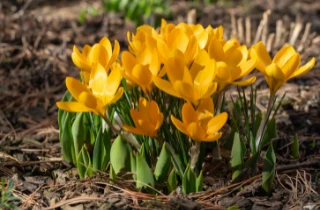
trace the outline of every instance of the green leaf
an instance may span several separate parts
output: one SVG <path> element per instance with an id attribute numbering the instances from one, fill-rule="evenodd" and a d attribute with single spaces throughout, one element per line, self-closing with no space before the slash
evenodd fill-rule
<path id="1" fill-rule="evenodd" d="M 270 144 L 268 149 L 266 153 L 263 165 L 262 178 L 262 186 L 264 190 L 268 193 L 270 193 L 272 188 L 272 184 L 274 179 L 275 173 L 276 157 L 273 148 L 272 144 Z"/>
<path id="2" fill-rule="evenodd" d="M 103 163 L 106 161 L 103 159 L 107 158 L 106 152 L 105 149 L 103 136 L 101 130 L 102 130 L 101 127 L 96 137 L 96 140 L 94 145 L 93 154 L 93 170 L 95 171 L 98 169 L 102 169 L 103 167 Z"/>
<path id="3" fill-rule="evenodd" d="M 233 180 L 239 176 L 243 169 L 244 161 L 243 159 L 246 153 L 246 150 L 245 145 L 241 139 L 239 133 L 237 132 L 234 133 L 234 137 L 233 144 L 231 154 L 231 166 L 233 171 L 232 176 L 232 180 Z"/>
<path id="4" fill-rule="evenodd" d="M 91 176 L 92 174 L 92 166 L 90 156 L 86 146 L 84 145 L 78 154 L 77 159 L 77 166 L 80 178 L 82 179 L 86 177 L 87 176 Z"/>
<path id="5" fill-rule="evenodd" d="M 126 170 L 125 171 L 129 169 L 130 157 L 130 152 L 128 148 L 130 146 L 127 142 L 126 140 L 122 139 L 123 138 L 119 135 L 113 143 L 111 149 L 110 153 L 110 157 L 111 163 L 116 174 L 118 174 L 119 171 L 124 170 Z"/>
<path id="6" fill-rule="evenodd" d="M 170 193 L 175 190 L 176 190 L 178 183 L 177 177 L 176 174 L 175 169 L 173 168 L 169 175 L 168 180 L 167 186 L 168 188 L 168 192 Z"/>
<path id="7" fill-rule="evenodd" d="M 130 156 L 130 163 L 131 171 L 133 174 L 133 179 L 136 180 L 137 178 L 136 171 L 137 173 L 136 164 L 136 158 L 135 156 L 131 151 Z"/>
<path id="8" fill-rule="evenodd" d="M 294 159 L 298 159 L 299 157 L 299 140 L 297 135 L 295 135 L 292 147 L 292 150 L 291 155 L 292 155 Z"/>
<path id="9" fill-rule="evenodd" d="M 170 154 L 166 147 L 166 143 L 164 143 L 162 147 L 161 151 L 156 164 L 156 167 L 154 172 L 155 178 L 158 182 L 162 182 L 167 175 L 169 171 L 170 168 L 171 158 Z"/>
<path id="10" fill-rule="evenodd" d="M 192 170 L 189 165 L 188 165 L 186 170 L 183 176 L 182 183 L 182 190 L 185 195 L 190 194 L 188 193 L 196 192 L 196 176 L 194 172 Z"/>
<path id="11" fill-rule="evenodd" d="M 141 188 L 147 187 L 147 185 L 154 187 L 154 178 L 150 168 L 149 167 L 145 159 L 139 154 L 137 154 L 136 159 L 136 176 L 137 180 L 136 181 L 136 187 L 139 189 L 143 189 Z"/>
<path id="12" fill-rule="evenodd" d="M 197 179 L 196 180 L 196 192 L 201 192 L 203 189 L 203 172 L 201 171 Z"/>
<path id="13" fill-rule="evenodd" d="M 86 140 L 88 140 L 88 136 L 89 132 L 87 129 L 87 127 L 85 124 L 86 122 L 84 113 L 78 113 L 72 125 L 72 133 L 74 144 L 76 154 L 78 157 L 78 155 Z"/>
<path id="14" fill-rule="evenodd" d="M 244 168 L 250 168 L 253 175 L 254 174 L 255 174 L 257 166 L 257 162 L 258 162 L 260 156 L 260 152 L 258 152 L 254 154 L 249 158 L 248 158 L 244 165 Z"/>
<path id="15" fill-rule="evenodd" d="M 116 178 L 116 174 L 114 170 L 112 165 L 110 165 L 110 170 L 109 175 L 110 179 L 115 180 Z"/>
<path id="16" fill-rule="evenodd" d="M 68 161 L 72 163 L 76 164 L 76 157 L 75 153 L 74 142 L 72 134 L 71 123 L 71 115 L 69 112 L 65 112 L 66 115 L 63 126 L 64 128 L 61 134 L 60 138 L 61 146 L 61 150 L 63 158 Z"/>

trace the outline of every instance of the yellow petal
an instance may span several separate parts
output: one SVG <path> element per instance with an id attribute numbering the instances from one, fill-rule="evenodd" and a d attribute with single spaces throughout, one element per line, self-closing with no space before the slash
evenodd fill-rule
<path id="1" fill-rule="evenodd" d="M 78 102 L 56 102 L 56 105 L 61 109 L 65 111 L 72 112 L 93 112 L 97 114 L 99 113 L 93 109 L 89 108 L 82 104 Z"/>
<path id="2" fill-rule="evenodd" d="M 115 40 L 114 45 L 114 47 L 112 55 L 109 61 L 108 62 L 108 66 L 107 64 L 106 70 L 109 70 L 110 66 L 115 62 L 118 57 L 120 50 L 120 46 L 117 40 Z"/>
<path id="3" fill-rule="evenodd" d="M 271 64 L 272 61 L 270 56 L 266 49 L 265 45 L 260 41 L 259 43 L 253 46 L 252 47 L 250 50 L 250 57 L 256 59 L 257 61 L 256 65 L 257 69 L 263 73 L 265 73 L 265 69 L 267 65 Z"/>
<path id="4" fill-rule="evenodd" d="M 146 88 L 152 81 L 153 76 L 148 67 L 149 66 L 144 66 L 140 64 L 138 64 L 133 68 L 132 72 L 132 76 L 135 77 L 138 82 L 139 86 Z"/>
<path id="5" fill-rule="evenodd" d="M 241 73 L 237 78 L 233 78 L 233 80 L 235 80 L 247 75 L 248 74 L 255 68 L 257 61 L 256 59 L 249 59 L 249 60 L 242 62 L 240 66 L 241 72 Z"/>
<path id="6" fill-rule="evenodd" d="M 187 126 L 187 130 L 188 134 L 190 137 L 192 139 L 196 141 L 202 141 L 206 139 L 206 134 L 202 127 L 201 127 L 199 123 L 194 122 L 192 123 Z"/>
<path id="7" fill-rule="evenodd" d="M 252 84 L 256 81 L 256 77 L 251 77 L 251 78 L 244 80 L 233 82 L 232 83 L 232 84 L 240 86 L 244 86 Z"/>
<path id="8" fill-rule="evenodd" d="M 154 77 L 153 80 L 154 84 L 160 89 L 165 92 L 171 95 L 179 98 L 180 96 L 176 90 L 174 89 L 172 84 L 166 80 L 164 80 L 158 77 Z"/>
<path id="9" fill-rule="evenodd" d="M 290 78 L 296 77 L 308 72 L 308 71 L 312 69 L 315 64 L 315 58 L 312 58 L 309 62 L 302 66 L 289 77 Z"/>
<path id="10" fill-rule="evenodd" d="M 79 101 L 79 97 L 82 92 L 89 92 L 86 86 L 79 81 L 71 77 L 67 77 L 66 80 L 66 84 L 67 88 L 73 97 L 78 101 Z"/>
<path id="11" fill-rule="evenodd" d="M 216 76 L 218 81 L 222 81 L 227 82 L 231 81 L 231 74 L 227 64 L 224 62 L 218 62 L 216 63 L 217 67 L 217 71 Z"/>
<path id="12" fill-rule="evenodd" d="M 216 71 L 216 64 L 214 60 L 212 59 L 213 60 L 209 60 L 207 64 L 203 70 L 198 72 L 198 73 L 195 79 L 194 78 L 194 83 L 197 84 L 202 85 L 206 85 L 210 83 L 214 80 Z"/>
<path id="13" fill-rule="evenodd" d="M 97 107 L 97 101 L 96 99 L 91 93 L 87 92 L 82 92 L 79 96 L 79 98 L 78 102 L 84 105 L 89 108 L 94 109 Z"/>
<path id="14" fill-rule="evenodd" d="M 172 115 L 171 116 L 171 120 L 175 127 L 181 132 L 187 135 L 188 135 L 188 133 L 186 129 L 186 125 L 184 124 L 179 120 Z"/>
<path id="15" fill-rule="evenodd" d="M 109 57 L 111 57 L 112 53 L 112 47 L 110 41 L 107 37 L 103 37 L 100 41 L 99 44 L 101 44 L 106 50 Z"/>
<path id="16" fill-rule="evenodd" d="M 136 64 L 136 59 L 132 54 L 127 51 L 126 51 L 124 52 L 123 52 L 121 57 L 123 66 L 126 72 L 129 72 L 127 73 L 131 74 L 132 70 Z"/>
<path id="17" fill-rule="evenodd" d="M 199 121 L 198 120 L 197 114 L 196 112 L 192 105 L 192 104 L 187 102 L 187 103 L 184 104 L 182 108 L 182 119 L 183 123 L 187 125 L 193 122 Z"/>
<path id="18" fill-rule="evenodd" d="M 194 91 L 193 86 L 192 86 L 189 84 L 182 81 L 177 81 L 173 84 L 173 88 L 176 90 L 180 97 L 190 102 L 195 103 L 196 100 L 198 100 L 197 96 L 194 95 Z"/>
<path id="19" fill-rule="evenodd" d="M 123 129 L 131 133 L 139 135 L 145 135 L 145 134 L 141 129 L 126 125 L 121 126 L 123 127 Z"/>
<path id="20" fill-rule="evenodd" d="M 241 46 L 240 45 L 240 44 L 238 40 L 234 38 L 232 38 L 226 42 L 223 47 L 224 53 L 225 51 L 226 55 L 230 53 L 227 51 L 232 51 Z"/>
<path id="21" fill-rule="evenodd" d="M 89 61 L 91 65 L 95 65 L 96 63 L 100 63 L 101 65 L 105 67 L 106 66 L 108 61 L 111 56 L 112 55 L 108 55 L 108 53 L 106 49 L 100 44 L 95 44 L 91 49 L 88 55 L 88 61 Z"/>
<path id="22" fill-rule="evenodd" d="M 225 124 L 228 118 L 228 114 L 225 112 L 222 113 L 212 118 L 209 122 L 207 126 L 207 132 L 208 134 L 212 134 L 212 133 L 214 134 L 220 130 Z"/>
<path id="23" fill-rule="evenodd" d="M 104 93 L 107 80 L 107 75 L 106 71 L 103 66 L 99 63 L 95 64 L 90 75 L 90 79 L 89 86 L 94 94 L 99 94 Z"/>
<path id="24" fill-rule="evenodd" d="M 299 68 L 300 64 L 300 56 L 297 52 L 297 54 L 295 54 L 281 67 L 280 67 L 285 76 L 285 78 L 289 78 L 292 74 L 294 72 Z"/>
<path id="25" fill-rule="evenodd" d="M 171 83 L 173 83 L 178 80 L 183 80 L 183 78 L 185 71 L 185 66 L 183 60 L 176 58 L 169 58 L 165 64 L 164 65 L 166 72 Z M 190 76 L 191 78 L 191 75 Z"/>
<path id="26" fill-rule="evenodd" d="M 230 50 L 225 54 L 226 56 L 226 62 L 231 68 L 237 66 L 241 61 L 243 57 L 243 55 L 241 51 L 237 49 L 232 49 L 234 50 Z"/>
<path id="27" fill-rule="evenodd" d="M 284 48 L 283 46 L 275 56 L 273 60 L 273 62 L 277 64 L 281 69 L 283 66 L 290 58 L 296 54 L 296 53 L 295 49 L 291 46 L 284 46 Z"/>
<path id="28" fill-rule="evenodd" d="M 211 97 L 207 97 L 207 98 L 201 100 L 201 101 L 198 107 L 197 106 L 197 111 L 203 112 L 207 111 L 213 114 L 214 114 L 214 106 L 213 101 Z"/>
<path id="29" fill-rule="evenodd" d="M 82 55 L 86 58 L 89 53 L 91 49 L 91 46 L 87 45 L 85 45 L 82 51 Z"/>
<path id="30" fill-rule="evenodd" d="M 210 56 L 211 59 L 212 57 L 215 61 L 219 62 L 217 61 L 225 61 L 226 58 L 225 55 L 223 48 L 219 40 L 217 39 L 212 39 L 210 42 L 208 49 L 208 52 Z"/>
<path id="31" fill-rule="evenodd" d="M 114 95 L 116 92 L 121 82 L 122 78 L 121 70 L 119 68 L 115 68 L 117 69 L 112 70 L 109 75 L 106 81 L 104 81 L 106 86 L 104 93 L 108 95 Z"/>
<path id="32" fill-rule="evenodd" d="M 201 140 L 205 142 L 210 142 L 215 141 L 221 138 L 222 134 L 222 132 L 217 132 L 219 133 L 207 135 L 206 138 L 207 139 Z"/>
<path id="33" fill-rule="evenodd" d="M 277 65 L 278 64 L 272 63 L 266 67 L 266 74 L 270 77 L 274 78 L 276 80 L 285 80 L 285 76 L 281 70 Z"/>
<path id="34" fill-rule="evenodd" d="M 123 87 L 120 87 L 114 96 L 112 96 L 111 100 L 107 100 L 107 103 L 105 104 L 112 104 L 119 100 L 122 96 L 124 92 L 124 91 Z"/>
<path id="35" fill-rule="evenodd" d="M 86 58 L 81 54 L 76 46 L 75 47 L 74 45 L 73 50 L 71 57 L 75 65 L 79 68 L 85 71 L 89 71 L 91 70 L 91 66 L 88 62 Z"/>

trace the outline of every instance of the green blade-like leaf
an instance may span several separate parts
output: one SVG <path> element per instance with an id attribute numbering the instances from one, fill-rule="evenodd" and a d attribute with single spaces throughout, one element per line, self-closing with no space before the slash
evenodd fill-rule
<path id="1" fill-rule="evenodd" d="M 63 126 L 64 129 L 63 130 L 60 137 L 61 146 L 61 150 L 63 158 L 68 161 L 72 163 L 76 164 L 76 157 L 75 153 L 74 142 L 72 134 L 71 121 L 71 115 L 69 112 L 65 112 L 66 115 Z"/>
<path id="2" fill-rule="evenodd" d="M 196 192 L 196 176 L 194 172 L 192 170 L 189 165 L 188 166 L 183 176 L 182 183 L 182 190 L 185 195 L 190 194 L 188 193 Z"/>
<path id="3" fill-rule="evenodd" d="M 88 166 L 90 166 L 90 158 L 89 154 L 85 145 L 84 145 L 78 154 L 77 159 L 77 166 L 80 178 L 82 179 L 86 177 L 86 174 Z"/>
<path id="4" fill-rule="evenodd" d="M 88 138 L 88 135 L 90 135 L 88 130 L 87 129 L 85 117 L 84 113 L 78 113 L 72 125 L 72 133 L 74 144 L 76 154 L 78 157 L 78 155 L 86 140 L 89 140 L 90 136 Z"/>
<path id="5" fill-rule="evenodd" d="M 169 175 L 168 180 L 167 186 L 168 188 L 168 192 L 170 193 L 175 190 L 176 190 L 178 183 L 177 177 L 176 174 L 175 169 L 173 168 Z"/>
<path id="6" fill-rule="evenodd" d="M 103 129 L 100 129 L 96 137 L 96 140 L 94 145 L 93 154 L 93 170 L 96 171 L 98 169 L 102 169 L 102 165 L 105 160 L 104 160 L 106 157 L 106 153 L 104 145 L 104 141 L 103 136 L 101 130 Z"/>
<path id="7" fill-rule="evenodd" d="M 139 190 L 140 189 L 147 187 L 147 185 L 154 187 L 154 178 L 150 168 L 149 167 L 145 159 L 139 154 L 137 154 L 136 159 L 136 177 L 137 179 L 136 186 Z"/>
<path id="8" fill-rule="evenodd" d="M 292 155 L 294 159 L 298 159 L 299 157 L 299 140 L 297 135 L 295 135 L 292 147 L 292 150 L 291 155 Z"/>
<path id="9" fill-rule="evenodd" d="M 111 163 L 116 174 L 117 174 L 122 170 L 127 171 L 130 167 L 129 168 L 130 158 L 130 152 L 128 148 L 129 147 L 130 147 L 126 140 L 122 139 L 123 138 L 119 135 L 113 143 L 111 149 L 110 153 L 110 157 Z"/>
<path id="10" fill-rule="evenodd" d="M 131 171 L 133 174 L 133 179 L 136 180 L 137 180 L 137 178 L 136 171 L 137 173 L 136 164 L 136 158 L 135 156 L 131 151 L 130 156 L 130 163 Z"/>
<path id="11" fill-rule="evenodd" d="M 233 144 L 231 154 L 231 166 L 233 171 L 232 176 L 232 180 L 233 180 L 239 176 L 243 169 L 244 161 L 243 159 L 246 153 L 246 150 L 245 145 L 241 139 L 239 133 L 237 132 L 234 133 L 234 137 Z"/>
<path id="12" fill-rule="evenodd" d="M 266 153 L 263 165 L 262 178 L 262 186 L 264 190 L 268 193 L 270 193 L 272 188 L 272 184 L 274 179 L 275 174 L 276 158 L 273 148 L 272 144 L 270 144 L 268 149 Z"/>
<path id="13" fill-rule="evenodd" d="M 171 158 L 170 154 L 166 147 L 166 143 L 164 143 L 156 164 L 156 167 L 154 173 L 156 180 L 159 182 L 163 181 L 165 177 L 166 177 L 168 173 L 170 168 Z"/>
<path id="14" fill-rule="evenodd" d="M 196 180 L 196 192 L 199 192 L 203 190 L 203 172 L 201 171 L 197 179 Z"/>

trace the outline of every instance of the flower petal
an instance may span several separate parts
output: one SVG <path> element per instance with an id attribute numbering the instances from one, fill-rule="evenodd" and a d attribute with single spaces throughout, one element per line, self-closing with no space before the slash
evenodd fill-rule
<path id="1" fill-rule="evenodd" d="M 172 122 L 174 125 L 178 130 L 186 135 L 188 135 L 188 133 L 186 129 L 186 125 L 184 124 L 179 120 L 172 115 L 171 114 L 171 118 L 170 116 Z"/>
<path id="2" fill-rule="evenodd" d="M 180 96 L 178 92 L 174 89 L 172 84 L 166 80 L 160 78 L 156 76 L 156 77 L 153 78 L 153 81 L 156 86 L 163 91 L 173 96 L 180 98 Z"/>
<path id="3" fill-rule="evenodd" d="M 225 124 L 228 118 L 228 114 L 225 112 L 222 113 L 212 118 L 209 122 L 207 126 L 207 134 L 214 134 L 218 132 Z"/>
<path id="4" fill-rule="evenodd" d="M 294 48 L 292 46 L 288 45 L 281 48 L 278 53 L 277 53 L 273 59 L 273 62 L 277 64 L 281 69 L 287 61 L 293 56 L 297 53 L 296 52 Z"/>
<path id="5" fill-rule="evenodd" d="M 97 114 L 99 113 L 93 109 L 89 108 L 82 104 L 78 102 L 56 102 L 56 105 L 61 109 L 65 111 L 72 112 L 93 112 Z"/>
<path id="6" fill-rule="evenodd" d="M 302 66 L 289 77 L 291 80 L 291 78 L 299 76 L 307 72 L 312 69 L 315 64 L 315 58 L 312 58 L 309 62 Z"/>
<path id="7" fill-rule="evenodd" d="M 267 65 L 271 64 L 272 61 L 270 56 L 266 49 L 265 45 L 260 41 L 259 43 L 251 47 L 250 52 L 250 57 L 256 59 L 257 61 L 256 65 L 257 69 L 263 73 L 265 73 L 265 69 Z"/>
<path id="8" fill-rule="evenodd" d="M 185 125 L 187 125 L 193 122 L 196 122 L 198 119 L 197 114 L 194 108 L 191 103 L 188 103 L 188 102 L 184 104 L 182 108 L 182 120 Z"/>
<path id="9" fill-rule="evenodd" d="M 89 94 L 89 91 L 86 85 L 82 84 L 80 81 L 75 79 L 71 77 L 67 77 L 66 80 L 66 84 L 67 88 L 73 97 L 78 101 L 79 101 L 79 97 L 82 92 L 88 92 Z"/>

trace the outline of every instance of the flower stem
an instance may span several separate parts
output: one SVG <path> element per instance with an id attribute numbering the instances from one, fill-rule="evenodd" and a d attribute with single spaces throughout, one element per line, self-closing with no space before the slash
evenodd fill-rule
<path id="1" fill-rule="evenodd" d="M 190 168 L 194 171 L 195 168 L 199 158 L 200 150 L 201 142 L 195 141 L 195 143 L 190 149 L 190 153 L 191 159 Z"/>
<path id="2" fill-rule="evenodd" d="M 267 109 L 267 112 L 262 121 L 257 132 L 255 140 L 255 149 L 257 152 L 257 148 L 259 150 L 261 149 L 259 148 L 263 137 L 264 135 L 265 128 L 269 118 L 271 112 L 273 107 L 274 97 L 275 99 L 275 94 L 271 93 L 270 96 Z"/>

